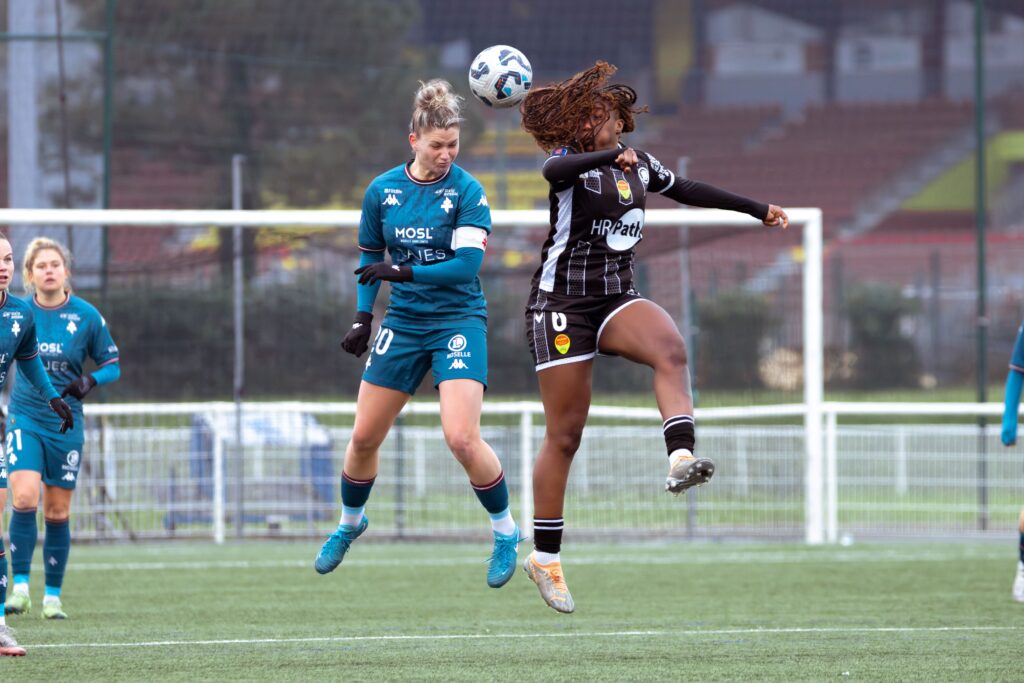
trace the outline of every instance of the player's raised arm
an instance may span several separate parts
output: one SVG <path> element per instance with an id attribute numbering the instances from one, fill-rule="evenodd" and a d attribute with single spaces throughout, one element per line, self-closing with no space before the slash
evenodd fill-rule
<path id="1" fill-rule="evenodd" d="M 1004 446 L 1012 446 L 1017 442 L 1018 418 L 1022 387 L 1024 383 L 1024 325 L 1019 329 L 1010 362 L 1004 392 L 1004 409 L 1002 418 L 1001 441 Z"/>

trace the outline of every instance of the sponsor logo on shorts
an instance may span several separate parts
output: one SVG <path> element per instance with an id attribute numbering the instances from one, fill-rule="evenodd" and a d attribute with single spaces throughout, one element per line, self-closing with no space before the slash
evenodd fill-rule
<path id="1" fill-rule="evenodd" d="M 463 351 L 467 345 L 467 341 L 464 335 L 460 334 L 455 335 L 449 340 L 448 345 L 449 350 L 456 352 Z"/>
<path id="2" fill-rule="evenodd" d="M 554 340 L 554 344 L 557 351 L 562 354 L 566 354 L 570 346 L 570 338 L 565 334 L 558 334 Z"/>
<path id="3" fill-rule="evenodd" d="M 460 358 L 455 358 L 450 366 L 449 365 L 449 370 L 464 370 L 468 369 L 468 365 Z"/>
<path id="4" fill-rule="evenodd" d="M 66 464 L 62 465 L 63 470 L 68 472 L 69 474 L 77 470 L 80 460 L 80 453 L 76 450 L 72 450 L 67 453 L 65 460 Z"/>

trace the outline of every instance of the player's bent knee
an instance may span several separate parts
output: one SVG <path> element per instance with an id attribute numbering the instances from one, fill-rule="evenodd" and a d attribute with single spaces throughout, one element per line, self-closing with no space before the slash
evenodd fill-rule
<path id="1" fill-rule="evenodd" d="M 681 338 L 668 339 L 665 343 L 658 345 L 660 350 L 659 359 L 662 365 L 672 369 L 681 371 L 687 367 L 688 361 L 688 354 L 685 344 Z"/>
<path id="2" fill-rule="evenodd" d="M 358 457 L 369 457 L 375 454 L 384 440 L 374 436 L 365 434 L 358 431 L 353 431 L 349 445 L 348 451 Z"/>
<path id="3" fill-rule="evenodd" d="M 21 510 L 37 508 L 39 500 L 39 491 L 34 487 L 21 487 L 12 491 L 11 499 L 13 507 Z"/>
<path id="4" fill-rule="evenodd" d="M 477 434 L 469 432 L 461 433 L 445 434 L 445 440 L 448 447 L 452 453 L 460 463 L 467 464 L 471 462 L 475 453 L 479 450 L 480 440 Z"/>
<path id="5" fill-rule="evenodd" d="M 546 440 L 550 448 L 564 457 L 572 458 L 578 450 L 581 443 L 583 430 L 581 425 L 580 428 L 554 432 L 550 431 L 546 434 Z"/>

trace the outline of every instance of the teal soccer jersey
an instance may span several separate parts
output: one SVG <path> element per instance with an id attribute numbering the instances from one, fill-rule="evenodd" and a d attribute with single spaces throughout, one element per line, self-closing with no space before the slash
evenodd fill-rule
<path id="1" fill-rule="evenodd" d="M 28 303 L 3 293 L 3 302 L 0 306 L 0 389 L 6 381 L 14 360 L 29 360 L 38 354 L 33 313 Z M 8 470 L 6 459 L 6 449 L 0 446 L 0 489 L 5 489 L 7 485 Z M 26 390 L 35 393 L 35 389 L 28 386 Z M 44 402 L 42 397 L 36 394 L 37 399 Z"/>
<path id="2" fill-rule="evenodd" d="M 5 294 L 0 309 L 0 388 L 5 383 L 14 360 L 28 360 L 39 354 L 36 335 L 36 324 L 33 308 L 27 302 Z M 30 394 L 45 407 L 48 416 L 52 418 L 53 414 L 44 398 L 26 382 L 23 382 L 26 395 Z"/>
<path id="3" fill-rule="evenodd" d="M 35 330 L 39 343 L 39 353 L 51 382 L 58 393 L 82 374 L 87 358 L 92 358 L 98 367 L 118 362 L 119 353 L 103 318 L 95 307 L 77 296 L 69 295 L 66 302 L 54 308 L 41 307 L 34 299 L 20 303 L 29 309 L 35 320 Z M 46 400 L 26 381 L 20 381 L 15 384 L 9 412 L 38 425 L 56 425 L 53 414 Z M 68 395 L 65 399 L 74 412 L 75 425 L 73 431 L 80 433 L 83 428 L 83 410 L 81 401 Z"/>
<path id="4" fill-rule="evenodd" d="M 365 192 L 359 230 L 359 249 L 368 252 L 388 252 L 394 265 L 427 265 L 453 258 L 455 252 L 452 243 L 455 230 L 460 227 L 477 227 L 491 233 L 490 211 L 483 188 L 475 178 L 455 164 L 444 177 L 430 182 L 418 181 L 409 174 L 407 165 L 401 165 L 375 178 Z M 486 302 L 478 276 L 468 284 L 439 285 L 411 282 L 391 282 L 391 296 L 385 325 L 421 327 L 424 322 L 445 323 L 455 320 L 478 320 L 480 326 L 486 325 Z"/>

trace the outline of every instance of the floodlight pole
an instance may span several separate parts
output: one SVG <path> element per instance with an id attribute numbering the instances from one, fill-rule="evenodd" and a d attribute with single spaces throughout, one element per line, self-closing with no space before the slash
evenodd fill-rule
<path id="1" fill-rule="evenodd" d="M 976 367 L 977 403 L 987 402 L 987 351 L 986 250 L 986 157 L 984 59 L 984 0 L 975 0 L 974 24 L 975 70 L 975 209 L 977 269 L 976 336 Z M 986 425 L 987 417 L 978 416 L 979 433 L 978 488 L 978 526 L 982 531 L 988 528 Z"/>
<path id="2" fill-rule="evenodd" d="M 233 248 L 233 306 L 234 352 L 233 393 L 235 409 L 235 446 L 234 451 L 236 467 L 236 511 L 235 528 L 237 537 L 242 539 L 244 520 L 244 456 L 243 433 L 243 407 L 242 398 L 244 387 L 244 274 L 242 229 L 241 225 L 235 225 L 232 230 Z M 246 156 L 236 153 L 232 158 L 232 209 L 239 212 L 243 207 L 243 167 Z"/>

